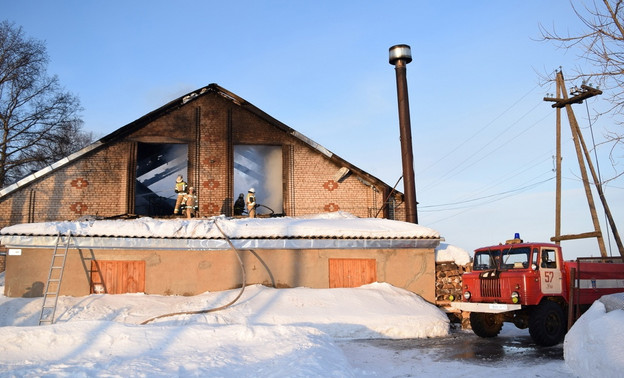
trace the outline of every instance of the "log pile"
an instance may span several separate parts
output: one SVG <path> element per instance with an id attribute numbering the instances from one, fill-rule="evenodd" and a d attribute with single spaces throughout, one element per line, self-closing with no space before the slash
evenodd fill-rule
<path id="1" fill-rule="evenodd" d="M 471 264 L 464 266 L 460 266 L 451 260 L 450 262 L 436 262 L 436 303 L 441 306 L 448 312 L 450 316 L 455 317 L 454 321 L 461 323 L 463 329 L 469 328 L 469 313 L 462 313 L 452 310 L 449 302 L 461 300 L 462 292 L 462 274 L 467 271 L 471 271 Z"/>
<path id="2" fill-rule="evenodd" d="M 461 298 L 462 290 L 462 274 L 467 271 L 467 266 L 459 266 L 454 262 L 442 262 L 436 264 L 436 297 L 437 301 L 451 301 Z"/>
<path id="3" fill-rule="evenodd" d="M 5 271 L 6 266 L 6 262 L 7 248 L 0 248 L 0 273 Z"/>

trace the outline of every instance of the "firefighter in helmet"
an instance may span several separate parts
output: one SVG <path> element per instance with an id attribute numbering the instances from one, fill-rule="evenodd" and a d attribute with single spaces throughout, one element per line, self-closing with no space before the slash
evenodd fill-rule
<path id="1" fill-rule="evenodd" d="M 257 204 L 256 203 L 255 190 L 254 188 L 250 188 L 246 197 L 246 204 L 248 212 L 250 218 L 255 218 L 256 216 L 256 208 Z"/>
<path id="2" fill-rule="evenodd" d="M 182 206 L 182 214 L 186 214 L 186 217 L 189 219 L 196 215 L 198 208 L 198 202 L 196 194 L 194 192 L 194 187 L 188 187 L 188 192 L 184 196 Z"/>
<path id="3" fill-rule="evenodd" d="M 234 214 L 235 216 L 239 216 L 243 214 L 245 207 L 245 199 L 243 193 L 240 193 L 238 199 L 235 201 L 234 206 Z"/>
<path id="4" fill-rule="evenodd" d="M 175 189 L 174 189 L 177 196 L 176 202 L 174 210 L 174 214 L 177 215 L 180 213 L 180 208 L 183 201 L 184 197 L 187 192 L 187 183 L 183 180 L 183 176 L 182 175 L 178 175 L 176 180 Z"/>

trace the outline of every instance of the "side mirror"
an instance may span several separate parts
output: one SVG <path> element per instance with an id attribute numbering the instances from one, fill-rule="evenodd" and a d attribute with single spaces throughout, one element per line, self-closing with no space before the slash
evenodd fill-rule
<path id="1" fill-rule="evenodd" d="M 533 270 L 537 270 L 537 266 L 534 262 L 531 266 L 532 271 Z"/>

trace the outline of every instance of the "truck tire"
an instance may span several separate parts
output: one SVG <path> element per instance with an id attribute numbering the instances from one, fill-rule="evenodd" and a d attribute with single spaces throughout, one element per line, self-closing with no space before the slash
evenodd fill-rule
<path id="1" fill-rule="evenodd" d="M 545 300 L 536 307 L 532 312 L 529 319 L 529 332 L 534 342 L 543 346 L 552 346 L 561 342 L 566 334 L 567 328 L 567 322 L 562 309 L 558 304 L 549 300 Z"/>
<path id="2" fill-rule="evenodd" d="M 503 322 L 498 314 L 488 313 L 484 313 L 470 312 L 470 321 L 473 332 L 477 335 L 481 337 L 486 338 L 496 337 L 500 332 L 502 328 Z"/>

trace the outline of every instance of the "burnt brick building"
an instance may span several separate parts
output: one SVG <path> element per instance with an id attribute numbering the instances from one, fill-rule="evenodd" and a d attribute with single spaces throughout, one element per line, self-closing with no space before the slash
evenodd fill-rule
<path id="1" fill-rule="evenodd" d="M 181 173 L 189 184 L 195 187 L 199 203 L 199 216 L 232 215 L 234 201 L 251 187 L 256 188 L 260 216 L 277 215 L 296 216 L 343 210 L 360 217 L 374 217 L 404 220 L 402 195 L 377 178 L 356 167 L 234 94 L 215 84 L 210 84 L 175 100 L 124 126 L 74 154 L 1 190 L 0 195 L 0 227 L 23 223 L 71 220 L 87 215 L 113 217 L 128 214 L 159 216 L 172 214 L 175 195 L 173 188 L 176 176 Z"/>

